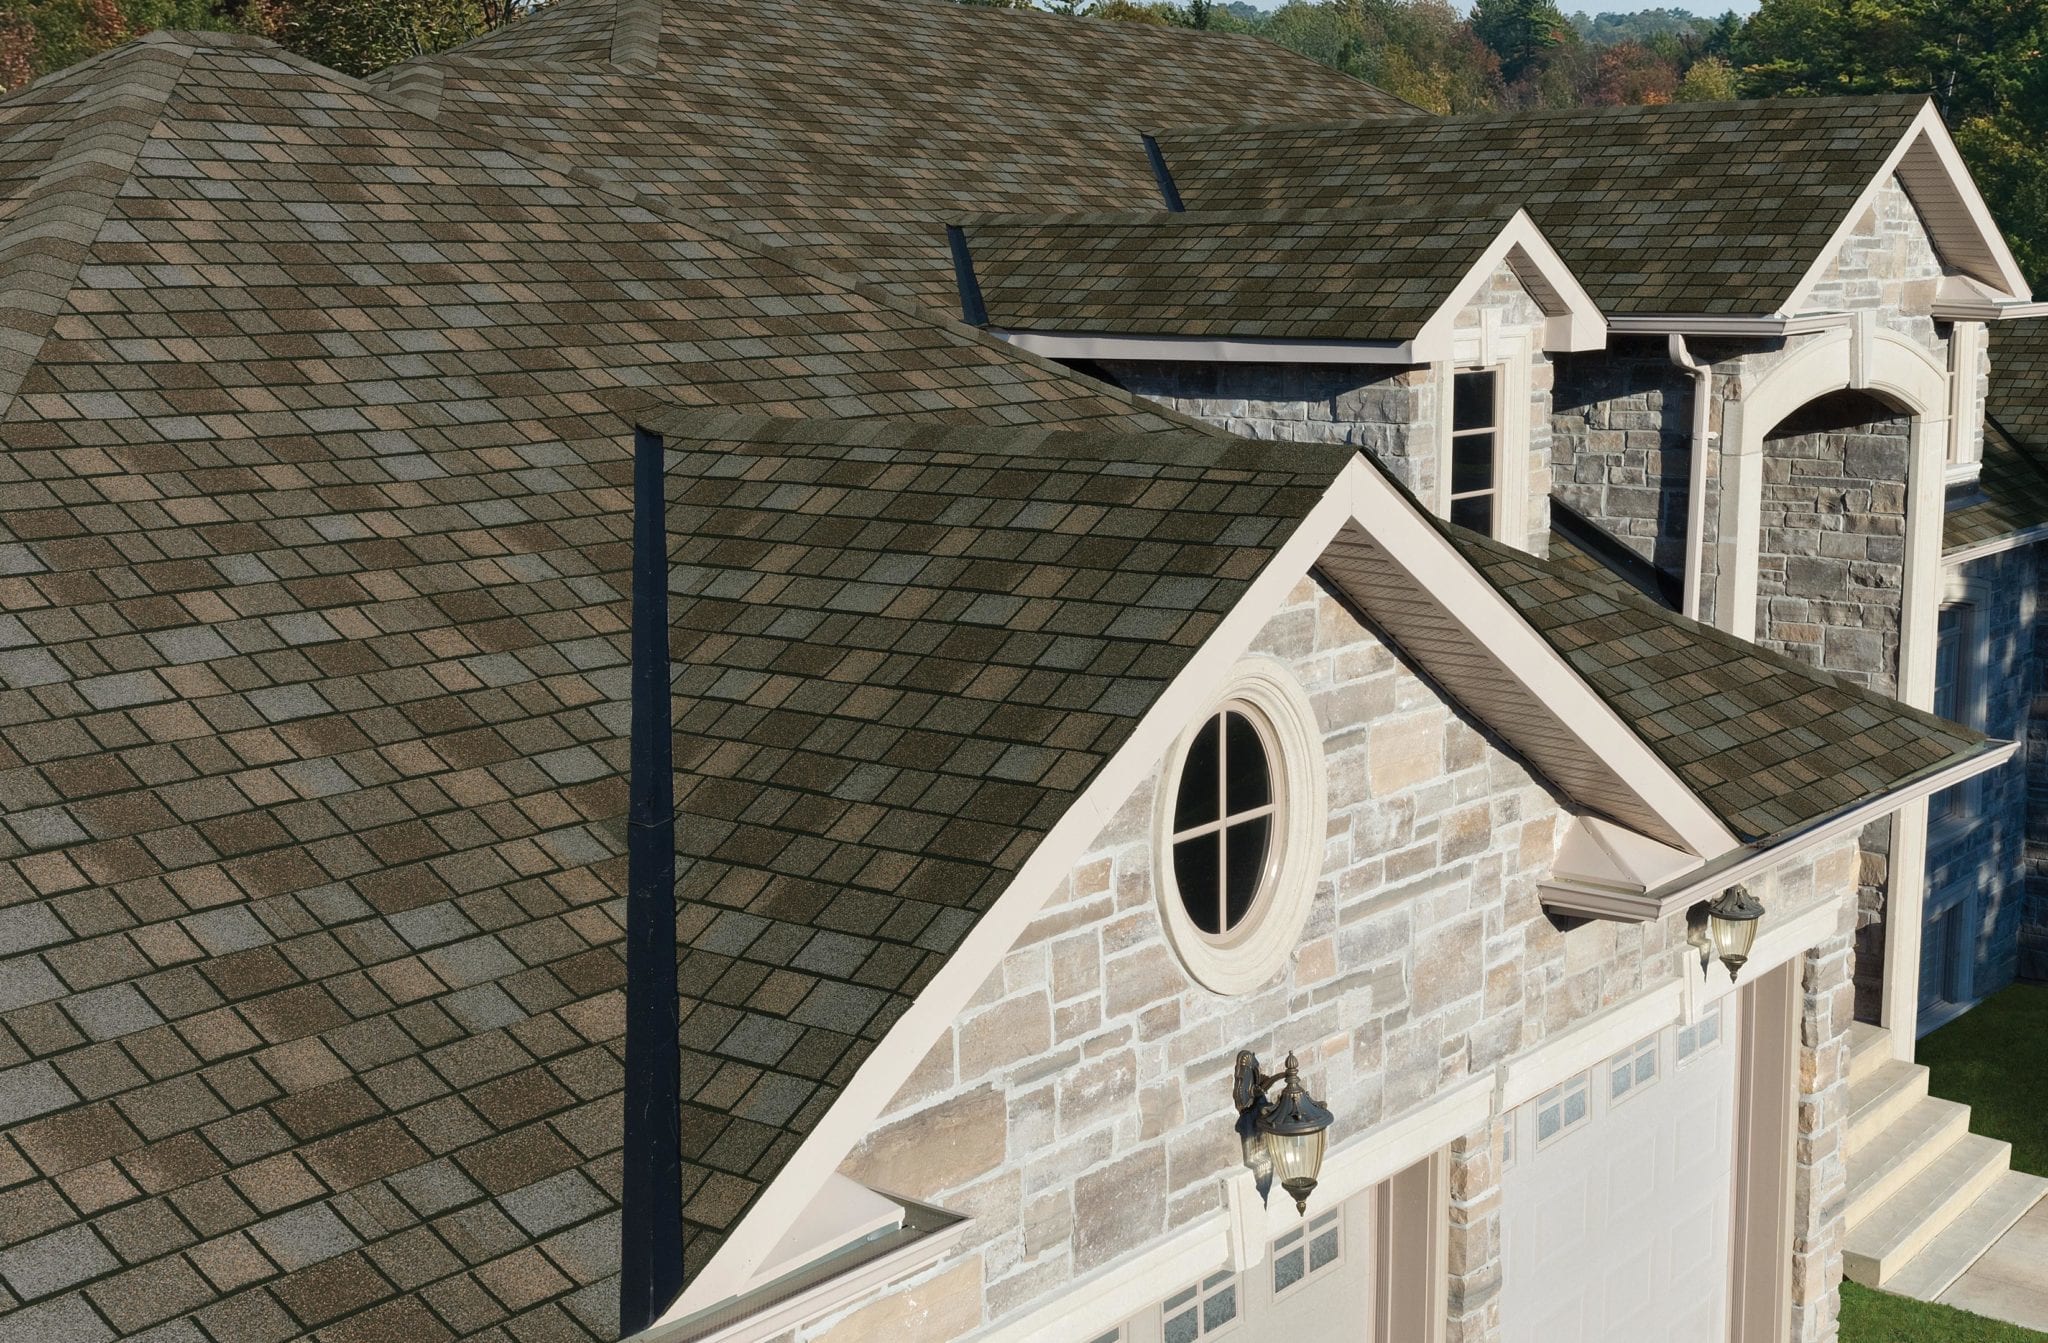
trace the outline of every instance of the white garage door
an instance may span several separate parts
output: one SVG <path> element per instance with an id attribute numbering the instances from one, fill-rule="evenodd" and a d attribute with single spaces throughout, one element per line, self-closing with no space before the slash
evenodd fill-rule
<path id="1" fill-rule="evenodd" d="M 1732 996 L 1695 1027 L 1665 1030 L 1516 1111 L 1510 1116 L 1511 1154 L 1503 1174 L 1503 1336 L 1512 1343 L 1727 1343 L 1735 1083 L 1734 1000 Z"/>

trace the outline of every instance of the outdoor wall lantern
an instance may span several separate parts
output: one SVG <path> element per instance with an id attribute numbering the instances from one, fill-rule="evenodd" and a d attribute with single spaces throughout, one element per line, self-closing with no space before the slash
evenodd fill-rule
<path id="1" fill-rule="evenodd" d="M 1305 1217 L 1307 1199 L 1315 1188 L 1324 1157 L 1326 1134 L 1332 1122 L 1331 1112 L 1306 1092 L 1300 1080 L 1296 1056 L 1290 1051 L 1281 1074 L 1260 1074 L 1256 1056 L 1246 1049 L 1237 1055 L 1233 1092 L 1245 1165 L 1253 1171 L 1262 1201 L 1266 1198 L 1275 1175 Z M 1285 1081 L 1279 1097 L 1269 1100 L 1265 1093 L 1276 1082 Z"/>
<path id="2" fill-rule="evenodd" d="M 1766 911 L 1743 884 L 1734 884 L 1713 901 L 1705 904 L 1703 925 L 1694 925 L 1687 940 L 1699 947 L 1703 974 L 1707 972 L 1711 959 L 1717 956 L 1734 981 L 1752 949 L 1760 920 Z"/>

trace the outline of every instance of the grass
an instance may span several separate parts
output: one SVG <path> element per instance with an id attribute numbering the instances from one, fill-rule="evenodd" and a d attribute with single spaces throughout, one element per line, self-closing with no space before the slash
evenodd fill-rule
<path id="1" fill-rule="evenodd" d="M 2048 1343 L 2048 1335 L 1938 1304 L 1925 1302 L 1866 1288 L 1845 1280 L 1841 1290 L 1840 1343 Z"/>
<path id="2" fill-rule="evenodd" d="M 1916 1059 L 1929 1067 L 1931 1093 L 1972 1107 L 1972 1131 L 2011 1142 L 2013 1168 L 2048 1177 L 2048 1104 L 2044 1104 L 2040 1079 L 2048 1076 L 2048 985 L 2016 984 L 1997 993 L 1971 1011 L 1926 1036 L 1918 1044 Z M 1944 1306 L 1876 1291 L 1845 1281 L 1842 1286 L 1841 1343 L 2048 1343 L 2048 1335 Z"/>
<path id="3" fill-rule="evenodd" d="M 1916 1058 L 1931 1069 L 1930 1090 L 1934 1095 L 1972 1107 L 1971 1129 L 1978 1134 L 2011 1142 L 2013 1169 L 2048 1177 L 2048 1104 L 2044 1104 L 2042 1079 L 2048 1076 L 2048 984 L 2015 984 L 1996 993 L 1974 1009 L 1920 1040 Z"/>

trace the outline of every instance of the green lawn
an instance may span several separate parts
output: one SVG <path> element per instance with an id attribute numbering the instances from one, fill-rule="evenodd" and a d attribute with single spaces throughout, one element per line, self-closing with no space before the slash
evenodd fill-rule
<path id="1" fill-rule="evenodd" d="M 2048 1335 L 1944 1306 L 1876 1291 L 1845 1280 L 1842 1286 L 1840 1343 L 2045 1343 Z"/>
<path id="2" fill-rule="evenodd" d="M 2042 1078 L 2048 1078 L 2048 984 L 2014 984 L 1918 1042 L 1917 1060 L 1931 1069 L 1930 1089 L 1933 1094 L 1971 1107 L 1973 1132 L 2012 1143 L 2012 1168 L 2048 1177 L 2048 1105 L 2043 1102 Z"/>
<path id="3" fill-rule="evenodd" d="M 2048 1077 L 2048 985 L 2015 984 L 1919 1041 L 1916 1058 L 1931 1069 L 1931 1093 L 1972 1107 L 1972 1130 L 1980 1134 L 2011 1142 L 2013 1167 L 2048 1176 L 2048 1104 L 2043 1104 L 2040 1078 Z M 2047 1335 L 1943 1306 L 1872 1290 L 1845 1281 L 1842 1288 L 1841 1343 L 2048 1343 Z"/>

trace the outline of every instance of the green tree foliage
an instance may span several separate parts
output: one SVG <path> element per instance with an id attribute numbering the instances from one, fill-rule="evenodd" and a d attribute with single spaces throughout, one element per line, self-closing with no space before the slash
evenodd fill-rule
<path id="1" fill-rule="evenodd" d="M 1552 0 L 1475 0 L 1470 20 L 1475 35 L 1500 58 L 1502 76 L 1511 83 L 1521 79 L 1561 49 L 1577 44 L 1577 33 Z"/>
<path id="2" fill-rule="evenodd" d="M 1939 107 L 2015 253 L 2037 285 L 2048 286 L 2048 4 L 2041 0 L 1765 0 L 1737 42 L 1743 94 L 1750 96 L 1904 93 L 1927 94 Z"/>
<path id="3" fill-rule="evenodd" d="M 1737 71 L 1729 61 L 1719 55 L 1709 55 L 1693 63 L 1676 87 L 1673 98 L 1677 102 L 1707 102 L 1732 101 L 1739 97 L 1739 84 Z"/>

